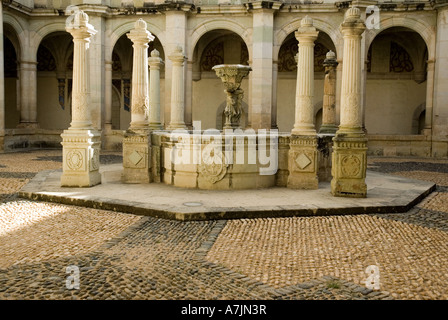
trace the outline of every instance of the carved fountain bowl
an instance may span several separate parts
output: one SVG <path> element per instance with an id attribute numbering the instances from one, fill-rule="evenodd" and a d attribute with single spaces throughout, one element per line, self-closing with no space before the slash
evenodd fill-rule
<path id="1" fill-rule="evenodd" d="M 252 69 L 249 65 L 233 64 L 222 64 L 220 65 L 215 65 L 211 70 L 215 70 L 216 74 L 222 81 L 227 91 L 231 92 L 236 90 L 240 87 L 242 79 L 247 76 Z"/>

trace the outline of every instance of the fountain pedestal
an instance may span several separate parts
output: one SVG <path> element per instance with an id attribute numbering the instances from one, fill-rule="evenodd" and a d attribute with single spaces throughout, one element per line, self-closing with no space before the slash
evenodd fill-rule
<path id="1" fill-rule="evenodd" d="M 250 66 L 235 64 L 234 65 L 228 64 L 224 64 L 220 65 L 217 65 L 212 68 L 221 79 L 224 84 L 225 88 L 224 92 L 227 94 L 225 112 L 224 110 L 225 118 L 225 123 L 222 129 L 233 129 L 240 128 L 240 120 L 242 113 L 241 103 L 243 98 L 244 91 L 240 88 L 242 79 L 247 76 L 252 69 Z"/>

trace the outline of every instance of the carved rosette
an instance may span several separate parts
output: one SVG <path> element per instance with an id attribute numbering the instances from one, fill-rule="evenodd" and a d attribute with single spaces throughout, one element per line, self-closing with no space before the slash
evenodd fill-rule
<path id="1" fill-rule="evenodd" d="M 342 176 L 344 178 L 359 178 L 362 167 L 362 162 L 359 155 L 347 155 L 345 156 L 341 156 L 340 165 Z"/>
<path id="2" fill-rule="evenodd" d="M 66 163 L 68 168 L 73 171 L 78 171 L 83 170 L 84 165 L 84 161 L 83 150 L 78 150 L 75 149 L 68 151 L 66 155 Z"/>

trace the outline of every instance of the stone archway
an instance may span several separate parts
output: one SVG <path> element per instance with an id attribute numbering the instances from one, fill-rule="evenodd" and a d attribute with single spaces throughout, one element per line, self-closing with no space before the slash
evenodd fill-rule
<path id="1" fill-rule="evenodd" d="M 36 54 L 37 68 L 36 76 L 37 98 L 37 121 L 42 129 L 56 129 L 61 130 L 69 127 L 71 119 L 71 100 L 73 53 L 73 43 L 71 35 L 66 32 L 56 31 L 45 36 L 39 44 Z"/>
<path id="2" fill-rule="evenodd" d="M 197 43 L 194 49 L 192 71 L 193 76 L 192 91 L 192 120 L 201 122 L 202 129 L 216 128 L 221 125 L 217 120 L 218 114 L 224 110 L 219 111 L 220 106 L 217 102 L 225 98 L 224 87 L 221 80 L 212 69 L 213 65 L 226 64 L 243 64 L 247 65 L 249 60 L 249 49 L 241 36 L 230 30 L 224 29 L 215 29 L 204 34 Z M 249 93 L 248 84 L 248 79 L 244 78 L 241 87 L 244 91 L 243 104 L 247 105 L 247 101 Z"/>
<path id="3" fill-rule="evenodd" d="M 230 20 L 218 19 L 214 19 L 212 20 L 208 20 L 196 26 L 196 27 L 191 33 L 189 38 L 190 38 L 187 57 L 192 57 L 200 39 L 209 32 L 216 30 L 227 30 L 239 35 L 244 42 L 247 48 L 248 52 L 248 60 L 251 61 L 252 53 L 252 42 L 251 35 L 248 28 L 235 21 Z"/>
<path id="4" fill-rule="evenodd" d="M 413 115 L 416 103 L 425 106 L 427 95 L 427 64 L 429 51 L 425 41 L 417 31 L 406 27 L 394 26 L 383 30 L 376 35 L 367 50 L 366 69 L 366 89 L 365 124 L 367 131 L 372 134 L 404 135 L 417 134 L 418 128 Z M 422 109 L 417 116 L 421 114 Z"/>

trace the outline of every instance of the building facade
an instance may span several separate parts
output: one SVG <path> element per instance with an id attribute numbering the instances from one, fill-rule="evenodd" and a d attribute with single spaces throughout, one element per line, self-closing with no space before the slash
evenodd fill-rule
<path id="1" fill-rule="evenodd" d="M 314 48 L 314 112 L 317 131 L 322 121 L 325 68 L 323 64 L 328 50 L 335 52 L 338 64 L 336 71 L 336 120 L 339 116 L 343 55 L 343 39 L 340 27 L 347 9 L 354 5 L 360 8 L 367 27 L 361 41 L 362 73 L 362 105 L 363 122 L 368 138 L 368 155 L 448 157 L 448 76 L 444 69 L 448 64 L 448 4 L 446 0 L 430 1 L 247 1 L 243 0 L 141 1 L 94 0 L 81 1 L 22 0 L 18 1 L 3 1 L 0 29 L 3 40 L 0 61 L 0 150 L 41 147 L 60 147 L 62 131 L 70 126 L 73 58 L 72 36 L 65 29 L 67 20 L 75 10 L 87 12 L 91 23 L 98 32 L 92 37 L 89 52 L 89 79 L 91 117 L 95 127 L 101 131 L 102 148 L 106 150 L 121 150 L 124 131 L 129 127 L 130 119 L 133 47 L 127 36 L 138 18 L 143 18 L 154 38 L 147 52 L 157 49 L 163 62 L 160 72 L 162 120 L 166 127 L 170 123 L 172 62 L 168 57 L 180 45 L 186 57 L 184 65 L 185 124 L 191 129 L 194 121 L 201 121 L 201 129 L 223 128 L 226 98 L 221 81 L 211 67 L 220 64 L 242 64 L 252 66 L 252 73 L 241 83 L 244 91 L 242 125 L 253 129 L 276 128 L 281 132 L 291 132 L 294 122 L 298 42 L 294 35 L 305 15 L 312 18 L 319 33 Z"/>

